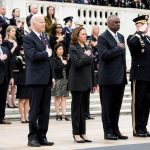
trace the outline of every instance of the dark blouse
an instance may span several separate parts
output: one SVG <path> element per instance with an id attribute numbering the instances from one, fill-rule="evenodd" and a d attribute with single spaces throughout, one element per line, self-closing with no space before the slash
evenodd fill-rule
<path id="1" fill-rule="evenodd" d="M 57 43 L 57 41 L 55 41 L 59 38 L 55 36 L 57 35 L 52 34 L 50 37 L 50 46 L 54 52 L 54 47 Z M 64 51 L 64 56 L 67 56 L 68 52 L 66 48 L 66 41 L 64 37 L 64 40 L 59 42 L 60 43 L 63 45 Z"/>
<path id="2" fill-rule="evenodd" d="M 67 64 L 66 65 L 62 63 L 61 59 L 59 57 L 55 56 L 52 58 L 52 67 L 55 74 L 55 79 L 60 79 L 64 78 L 63 74 L 63 70 L 65 67 L 66 74 L 66 78 L 68 78 L 69 72 L 69 68 L 70 68 L 69 64 L 69 60 L 68 62 L 65 58 L 63 59 L 67 61 Z"/>

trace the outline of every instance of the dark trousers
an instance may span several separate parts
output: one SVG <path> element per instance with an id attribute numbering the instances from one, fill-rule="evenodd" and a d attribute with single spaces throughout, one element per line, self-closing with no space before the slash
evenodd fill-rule
<path id="1" fill-rule="evenodd" d="M 120 84 L 118 85 L 108 85 L 106 86 L 100 85 L 100 96 L 102 108 L 102 119 L 104 132 L 105 134 L 110 133 L 116 133 L 120 132 L 119 129 L 118 123 L 119 121 L 119 117 L 122 101 L 124 92 L 125 84 Z"/>
<path id="2" fill-rule="evenodd" d="M 147 130 L 146 127 L 148 122 L 150 106 L 150 82 L 135 80 L 131 82 L 132 101 L 132 120 L 133 130 L 135 133 L 140 130 Z"/>
<path id="3" fill-rule="evenodd" d="M 90 92 L 89 90 L 89 96 L 88 94 L 86 105 L 85 103 L 86 111 L 86 117 L 90 117 Z"/>
<path id="4" fill-rule="evenodd" d="M 50 107 L 51 95 L 51 91 L 50 86 L 46 85 L 36 85 L 34 86 L 28 86 L 30 102 L 29 119 L 29 132 L 28 139 L 31 140 L 38 140 L 46 138 L 46 134 L 48 129 L 49 119 Z"/>
<path id="5" fill-rule="evenodd" d="M 5 116 L 5 109 L 6 103 L 7 93 L 8 87 L 8 83 L 5 82 L 5 81 L 1 84 L 0 85 L 0 120 L 3 120 Z"/>
<path id="6" fill-rule="evenodd" d="M 78 135 L 85 134 L 86 132 L 86 104 L 88 100 L 90 90 L 86 90 L 88 91 L 71 91 L 72 96 L 71 111 L 72 123 L 73 135 Z"/>

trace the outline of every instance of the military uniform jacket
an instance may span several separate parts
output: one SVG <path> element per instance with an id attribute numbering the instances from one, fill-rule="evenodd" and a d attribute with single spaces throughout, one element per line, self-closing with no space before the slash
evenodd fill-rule
<path id="1" fill-rule="evenodd" d="M 99 36 L 98 41 L 98 45 L 99 61 L 98 76 L 98 83 L 101 85 L 115 85 L 125 83 L 127 83 L 126 76 L 126 66 L 125 53 L 125 49 L 121 48 L 122 47 L 117 46 L 117 43 L 115 39 L 107 29 L 104 33 Z M 118 37 L 120 42 L 124 43 L 124 36 L 118 33 Z"/>
<path id="2" fill-rule="evenodd" d="M 138 32 L 137 32 L 133 35 L 129 35 L 128 39 L 127 40 L 127 44 L 128 44 L 132 59 L 131 62 L 130 76 L 130 80 L 136 80 L 149 81 L 150 83 L 150 38 L 147 36 L 143 36 Z M 142 43 L 143 41 L 143 45 Z"/>

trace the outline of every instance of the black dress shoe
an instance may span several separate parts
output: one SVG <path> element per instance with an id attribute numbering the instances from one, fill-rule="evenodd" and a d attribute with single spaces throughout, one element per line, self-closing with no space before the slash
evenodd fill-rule
<path id="1" fill-rule="evenodd" d="M 147 131 L 146 135 L 147 133 L 147 137 L 150 137 L 150 133 Z"/>
<path id="2" fill-rule="evenodd" d="M 94 118 L 90 116 L 86 116 L 86 120 L 93 120 Z"/>
<path id="3" fill-rule="evenodd" d="M 50 146 L 54 145 L 54 142 L 50 142 L 46 140 L 48 139 L 42 139 L 41 141 L 40 139 L 40 144 L 43 146 Z"/>
<path id="4" fill-rule="evenodd" d="M 38 140 L 30 140 L 32 141 L 28 141 L 28 146 L 35 147 L 40 147 L 41 145 Z"/>
<path id="5" fill-rule="evenodd" d="M 133 136 L 138 137 L 147 137 L 147 133 L 142 131 L 142 130 L 139 131 L 135 132 L 137 133 L 133 132 Z"/>
<path id="6" fill-rule="evenodd" d="M 148 136 L 146 137 L 150 137 L 150 133 L 146 130 L 143 132 Z"/>
<path id="7" fill-rule="evenodd" d="M 104 134 L 104 139 L 109 140 L 118 140 L 118 136 L 114 135 L 115 134 L 107 133 L 109 134 Z"/>
<path id="8" fill-rule="evenodd" d="M 4 120 L 0 120 L 0 124 L 11 124 L 11 122 L 7 120 L 3 119 Z"/>
<path id="9" fill-rule="evenodd" d="M 121 139 L 124 140 L 128 139 L 128 136 L 125 136 L 120 133 L 116 133 L 115 135 L 119 138 L 117 139 Z"/>

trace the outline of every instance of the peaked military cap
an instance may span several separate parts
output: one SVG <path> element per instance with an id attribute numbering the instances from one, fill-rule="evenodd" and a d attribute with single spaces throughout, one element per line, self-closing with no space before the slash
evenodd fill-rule
<path id="1" fill-rule="evenodd" d="M 65 22 L 66 24 L 68 21 L 72 21 L 74 19 L 72 18 L 74 17 L 71 16 L 67 17 L 63 19 Z"/>
<path id="2" fill-rule="evenodd" d="M 143 16 L 139 16 L 134 19 L 133 18 L 133 22 L 135 22 L 135 24 L 142 23 L 144 24 L 149 22 L 148 21 L 149 16 L 147 15 L 141 15 Z"/>

